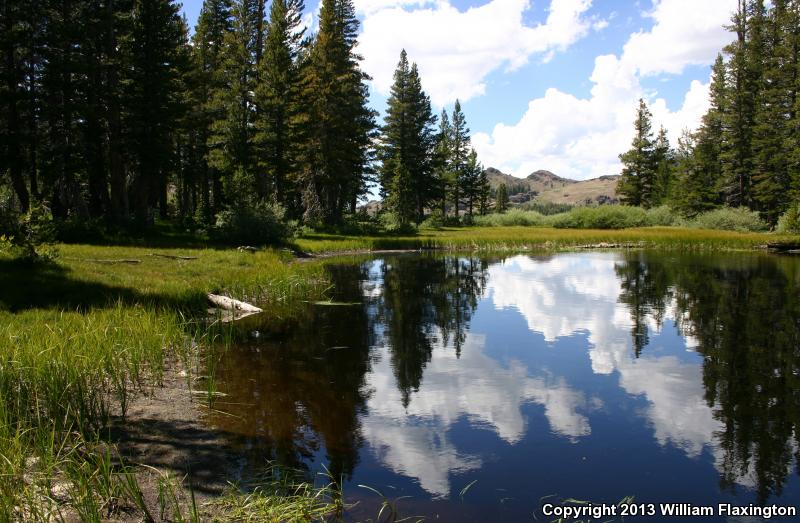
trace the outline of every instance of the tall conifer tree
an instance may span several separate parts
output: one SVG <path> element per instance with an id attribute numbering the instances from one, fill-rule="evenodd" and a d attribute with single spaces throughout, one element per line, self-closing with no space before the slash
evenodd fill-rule
<path id="1" fill-rule="evenodd" d="M 257 84 L 255 93 L 258 110 L 256 142 L 258 161 L 258 191 L 261 199 L 269 197 L 289 208 L 291 214 L 296 215 L 295 202 L 296 166 L 299 142 L 298 115 L 302 109 L 300 99 L 299 56 L 304 30 L 300 25 L 304 6 L 302 0 L 272 0 L 267 28 L 263 59 L 259 63 Z"/>
<path id="2" fill-rule="evenodd" d="M 640 98 L 634 125 L 635 131 L 630 150 L 620 155 L 620 159 L 623 165 L 621 176 L 618 183 L 617 190 L 623 202 L 630 205 L 651 206 L 655 176 L 655 168 L 653 159 L 654 145 L 652 131 L 652 116 L 644 100 Z"/>
<path id="3" fill-rule="evenodd" d="M 340 223 L 345 211 L 354 211 L 357 198 L 366 192 L 369 179 L 373 134 L 375 126 L 375 113 L 367 105 L 368 96 L 367 75 L 360 70 L 358 63 L 359 57 L 354 51 L 358 26 L 352 0 L 323 0 L 319 21 L 319 29 L 309 54 L 308 63 L 304 66 L 303 99 L 306 109 L 303 121 L 305 135 L 302 154 L 305 160 L 301 173 L 303 188 L 304 217 L 311 222 Z"/>
<path id="4" fill-rule="evenodd" d="M 381 183 L 386 193 L 390 209 L 394 211 L 403 224 L 413 220 L 422 221 L 424 209 L 433 196 L 434 187 L 432 162 L 434 141 L 432 126 L 435 119 L 431 111 L 429 99 L 422 89 L 418 71 L 415 64 L 410 66 L 404 49 L 396 70 L 390 96 L 387 102 L 387 113 L 382 131 L 382 144 L 380 154 L 382 165 L 380 172 Z"/>

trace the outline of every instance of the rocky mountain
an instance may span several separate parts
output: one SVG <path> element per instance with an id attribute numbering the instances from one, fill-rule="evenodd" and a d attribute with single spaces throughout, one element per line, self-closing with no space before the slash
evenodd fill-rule
<path id="1" fill-rule="evenodd" d="M 502 172 L 497 169 L 491 167 L 486 169 L 487 178 L 493 189 L 504 183 L 508 187 L 511 203 L 523 203 L 532 200 L 546 202 L 576 204 L 601 203 L 617 203 L 616 187 L 619 175 L 609 175 L 582 181 L 563 178 L 547 170 L 538 170 L 532 173 L 525 178 L 519 178 Z"/>

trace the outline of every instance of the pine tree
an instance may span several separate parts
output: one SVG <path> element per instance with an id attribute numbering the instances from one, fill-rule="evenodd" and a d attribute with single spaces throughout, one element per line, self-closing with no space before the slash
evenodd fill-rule
<path id="1" fill-rule="evenodd" d="M 224 34 L 223 67 L 224 88 L 215 92 L 213 103 L 216 111 L 222 117 L 211 124 L 212 136 L 211 164 L 221 172 L 226 196 L 236 206 L 249 205 L 257 191 L 255 172 L 253 144 L 255 117 L 255 106 L 253 95 L 256 79 L 256 61 L 259 20 L 264 14 L 257 12 L 262 3 L 257 0 L 235 0 L 232 9 L 232 30 Z"/>
<path id="2" fill-rule="evenodd" d="M 486 170 L 479 163 L 480 171 L 478 182 L 478 186 L 479 210 L 480 215 L 484 215 L 489 212 L 488 205 L 491 189 Z"/>
<path id="3" fill-rule="evenodd" d="M 787 141 L 791 138 L 790 121 L 796 90 L 797 66 L 795 44 L 792 32 L 798 30 L 789 23 L 791 19 L 786 0 L 775 0 L 768 16 L 766 25 L 763 61 L 763 70 L 754 118 L 753 139 L 754 168 L 753 175 L 753 198 L 757 208 L 769 223 L 774 224 L 790 203 L 790 152 L 786 147 Z"/>
<path id="4" fill-rule="evenodd" d="M 433 182 L 437 189 L 435 200 L 439 202 L 441 209 L 442 217 L 447 216 L 447 197 L 451 178 L 449 161 L 451 153 L 452 141 L 451 137 L 452 133 L 449 116 L 445 108 L 443 109 L 439 121 L 439 128 L 435 138 L 435 142 L 433 164 Z"/>
<path id="5" fill-rule="evenodd" d="M 673 188 L 674 164 L 674 155 L 669 142 L 665 128 L 661 126 L 654 144 L 653 155 L 653 163 L 655 168 L 654 179 L 654 188 L 649 206 L 656 206 L 666 202 L 669 198 Z"/>
<path id="6" fill-rule="evenodd" d="M 214 211 L 220 209 L 222 201 L 221 175 L 211 158 L 212 154 L 221 154 L 222 143 L 214 137 L 212 126 L 215 121 L 222 121 L 225 117 L 225 107 L 218 102 L 223 98 L 222 91 L 226 90 L 224 71 L 222 65 L 225 55 L 226 35 L 232 31 L 231 6 L 230 0 L 205 0 L 203 4 L 192 41 L 192 56 L 196 75 L 191 106 L 195 108 L 194 113 L 198 137 L 198 157 L 200 203 L 197 213 L 202 222 L 209 223 Z M 212 201 L 212 190 L 214 197 Z"/>
<path id="7" fill-rule="evenodd" d="M 303 100 L 306 109 L 302 118 L 305 135 L 301 153 L 304 159 L 301 171 L 304 213 L 306 220 L 313 223 L 340 223 L 345 211 L 354 212 L 358 197 L 366 192 L 371 173 L 370 168 L 376 115 L 367 105 L 368 96 L 367 75 L 361 71 L 358 64 L 359 56 L 354 52 L 358 23 L 351 0 L 323 0 L 319 21 L 319 29 L 308 56 L 308 63 L 303 69 Z"/>
<path id="8" fill-rule="evenodd" d="M 652 116 L 644 100 L 640 99 L 636 118 L 634 123 L 635 131 L 631 149 L 619 156 L 623 166 L 617 189 L 622 201 L 629 205 L 650 207 L 652 203 L 655 176 L 654 155 L 654 144 L 652 134 Z"/>
<path id="9" fill-rule="evenodd" d="M 467 202 L 467 214 L 471 219 L 475 205 L 480 203 L 481 199 L 481 195 L 485 188 L 482 181 L 482 175 L 484 175 L 484 171 L 483 167 L 478 160 L 476 151 L 470 148 L 462 179 L 462 189 Z"/>
<path id="10" fill-rule="evenodd" d="M 23 173 L 23 124 L 21 114 L 21 106 L 24 99 L 24 92 L 18 87 L 22 84 L 23 70 L 20 58 L 17 53 L 17 46 L 23 35 L 22 11 L 23 3 L 4 0 L 0 3 L 0 50 L 2 54 L 0 61 L 0 72 L 2 76 L 0 87 L 0 173 L 8 173 L 12 187 L 20 205 L 22 212 L 27 212 L 30 206 L 30 192 Z"/>
<path id="11" fill-rule="evenodd" d="M 685 129 L 678 141 L 678 147 L 675 153 L 675 185 L 671 200 L 676 208 L 684 215 L 691 217 L 713 208 L 717 192 L 715 186 L 715 177 L 714 172 L 706 167 L 712 160 L 706 156 L 707 152 L 698 141 L 695 135 Z M 698 135 L 703 134 L 701 129 Z"/>
<path id="12" fill-rule="evenodd" d="M 702 193 L 705 200 L 699 208 L 696 204 L 695 209 L 712 207 L 715 203 L 722 203 L 723 182 L 722 157 L 727 145 L 725 141 L 729 134 L 724 126 L 727 120 L 728 102 L 729 92 L 726 80 L 727 68 L 722 56 L 718 54 L 713 67 L 709 92 L 709 109 L 702 119 L 702 123 L 692 141 L 697 143 L 692 148 L 695 152 L 696 169 L 702 178 Z"/>
<path id="13" fill-rule="evenodd" d="M 125 126 L 128 130 L 135 168 L 135 176 L 133 182 L 133 197 L 137 220 L 141 223 L 148 223 L 151 217 L 150 209 L 159 207 L 163 217 L 166 213 L 167 183 L 174 157 L 173 139 L 176 122 L 181 118 L 183 89 L 181 74 L 188 60 L 186 44 L 187 37 L 186 28 L 180 15 L 178 5 L 169 0 L 135 0 L 133 7 L 133 19 L 130 38 L 126 50 L 126 58 L 129 68 L 126 80 L 126 113 Z"/>
<path id="14" fill-rule="evenodd" d="M 508 206 L 508 193 L 507 188 L 505 184 L 500 184 L 496 190 L 495 203 L 495 212 L 500 213 L 505 212 Z"/>
<path id="15" fill-rule="evenodd" d="M 387 104 L 387 113 L 382 131 L 382 136 L 380 180 L 391 210 L 396 213 L 401 223 L 405 224 L 413 219 L 419 222 L 423 219 L 424 209 L 431 199 L 434 191 L 432 158 L 434 144 L 432 126 L 434 118 L 431 112 L 429 99 L 422 90 L 419 76 L 416 65 L 409 66 L 406 53 L 403 49 L 394 77 L 394 81 Z M 399 176 L 405 178 L 405 183 L 396 183 L 395 178 Z M 414 202 L 411 206 L 406 205 L 407 201 Z"/>
<path id="16" fill-rule="evenodd" d="M 289 208 L 290 214 L 297 215 L 299 210 L 295 208 L 296 165 L 300 138 L 297 126 L 298 115 L 301 110 L 300 103 L 299 55 L 303 39 L 304 29 L 300 27 L 304 6 L 302 0 L 272 0 L 263 57 L 259 63 L 257 84 L 255 93 L 258 110 L 256 144 L 258 159 L 258 195 L 263 199 L 271 196 L 277 202 Z"/>
<path id="17" fill-rule="evenodd" d="M 737 10 L 733 15 L 731 29 L 736 35 L 736 40 L 724 49 L 729 56 L 730 84 L 729 108 L 725 114 L 726 146 L 722 154 L 723 189 L 727 203 L 732 206 L 750 205 L 752 199 L 751 186 L 754 161 L 752 147 L 753 132 L 756 101 L 761 80 L 763 51 L 764 9 L 763 0 L 739 0 Z"/>
<path id="18" fill-rule="evenodd" d="M 451 128 L 449 156 L 449 161 L 448 161 L 450 177 L 449 183 L 454 207 L 454 216 L 459 217 L 459 209 L 462 193 L 462 188 L 467 178 L 467 168 L 470 149 L 470 138 L 465 116 L 461 108 L 460 101 L 456 99 L 451 120 Z"/>

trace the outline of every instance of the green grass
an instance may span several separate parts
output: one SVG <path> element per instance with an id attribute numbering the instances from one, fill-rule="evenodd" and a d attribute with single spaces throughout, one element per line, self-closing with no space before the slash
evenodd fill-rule
<path id="1" fill-rule="evenodd" d="M 602 243 L 634 243 L 649 247 L 675 249 L 752 249 L 773 241 L 797 239 L 797 236 L 763 233 L 743 233 L 732 231 L 708 230 L 674 227 L 649 227 L 599 230 L 595 229 L 558 229 L 547 227 L 506 226 L 489 227 L 469 227 L 430 229 L 423 229 L 413 236 L 349 236 L 318 234 L 307 235 L 295 241 L 296 246 L 305 252 L 316 253 L 354 252 L 368 250 L 401 249 L 422 249 L 498 251 L 548 249 L 568 249 L 578 246 Z"/>
<path id="2" fill-rule="evenodd" d="M 225 292 L 286 315 L 303 300 L 320 299 L 328 287 L 321 264 L 288 264 L 288 253 L 273 250 L 254 253 L 205 249 L 155 250 L 149 248 L 60 245 L 57 263 L 30 264 L 0 256 L 0 283 L 5 291 L 0 296 L 0 499 L 0 521 L 25 520 L 44 521 L 60 519 L 59 512 L 66 505 L 85 522 L 109 517 L 122 504 L 138 506 L 135 485 L 130 475 L 108 464 L 98 446 L 112 411 L 124 412 L 132 397 L 159 383 L 168 362 L 179 361 L 185 369 L 202 357 L 214 359 L 211 340 L 216 331 L 197 321 L 206 315 L 206 292 Z M 150 254 L 182 255 L 197 259 L 175 260 Z M 139 259 L 139 263 L 108 263 L 112 261 Z M 64 485 L 60 498 L 53 493 L 58 484 Z"/>

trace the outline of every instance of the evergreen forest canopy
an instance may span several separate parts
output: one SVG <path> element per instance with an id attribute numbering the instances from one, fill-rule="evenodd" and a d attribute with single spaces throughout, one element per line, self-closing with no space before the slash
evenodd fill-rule
<path id="1" fill-rule="evenodd" d="M 671 148 L 663 126 L 653 138 L 652 116 L 643 100 L 639 101 L 633 142 L 630 150 L 620 155 L 623 166 L 618 191 L 624 203 L 646 207 L 668 204 L 690 217 L 718 206 L 745 207 L 759 212 L 773 226 L 782 214 L 797 203 L 800 192 L 800 99 L 797 94 L 800 87 L 800 3 L 795 0 L 773 0 L 768 8 L 764 0 L 740 0 L 728 28 L 736 38 L 718 55 L 713 67 L 710 89 L 710 106 L 697 132 L 685 131 L 678 140 L 676 149 Z"/>
<path id="2" fill-rule="evenodd" d="M 301 23 L 304 0 L 211 0 L 205 0 L 193 36 L 173 0 L 39 0 L 28 2 L 3 0 L 0 9 L 0 221 L 3 231 L 19 231 L 19 223 L 51 215 L 62 223 L 149 227 L 157 217 L 176 220 L 187 227 L 214 228 L 233 241 L 242 230 L 270 239 L 280 238 L 280 224 L 291 218 L 314 226 L 342 224 L 373 183 L 379 183 L 386 207 L 398 227 L 421 222 L 428 212 L 441 218 L 487 212 L 490 192 L 486 174 L 470 144 L 470 131 L 458 100 L 450 113 L 433 114 L 416 65 L 401 51 L 382 127 L 368 104 L 368 75 L 360 69 L 356 38 L 359 25 L 352 0 L 322 0 L 317 34 L 307 35 Z M 653 139 L 649 111 L 641 101 L 632 149 L 620 156 L 624 166 L 618 191 L 627 204 L 649 207 L 667 203 L 689 216 L 720 205 L 746 206 L 761 212 L 772 224 L 795 200 L 800 188 L 800 147 L 797 142 L 798 2 L 782 0 L 765 7 L 763 0 L 741 0 L 730 27 L 736 37 L 714 64 L 710 109 L 698 131 L 684 134 L 674 151 L 663 129 Z"/>
<path id="3" fill-rule="evenodd" d="M 56 219 L 82 221 L 92 217 L 110 224 L 149 226 L 158 216 L 204 226 L 263 217 L 301 219 L 310 224 L 336 224 L 353 211 L 371 182 L 380 181 L 401 223 L 420 219 L 431 202 L 453 192 L 453 201 L 468 200 L 470 208 L 485 203 L 486 183 L 474 152 L 469 147 L 469 131 L 457 101 L 451 120 L 444 116 L 438 131 L 415 65 L 402 52 L 384 128 L 377 128 L 375 111 L 368 107 L 368 75 L 360 69 L 356 50 L 358 25 L 352 0 L 323 0 L 319 16 L 319 31 L 309 37 L 301 24 L 303 0 L 273 0 L 266 14 L 265 0 L 205 0 L 192 38 L 173 0 L 93 0 L 16 2 L 2 1 L 2 145 L 0 161 L 5 215 L 12 209 L 19 215 L 43 205 Z"/>

